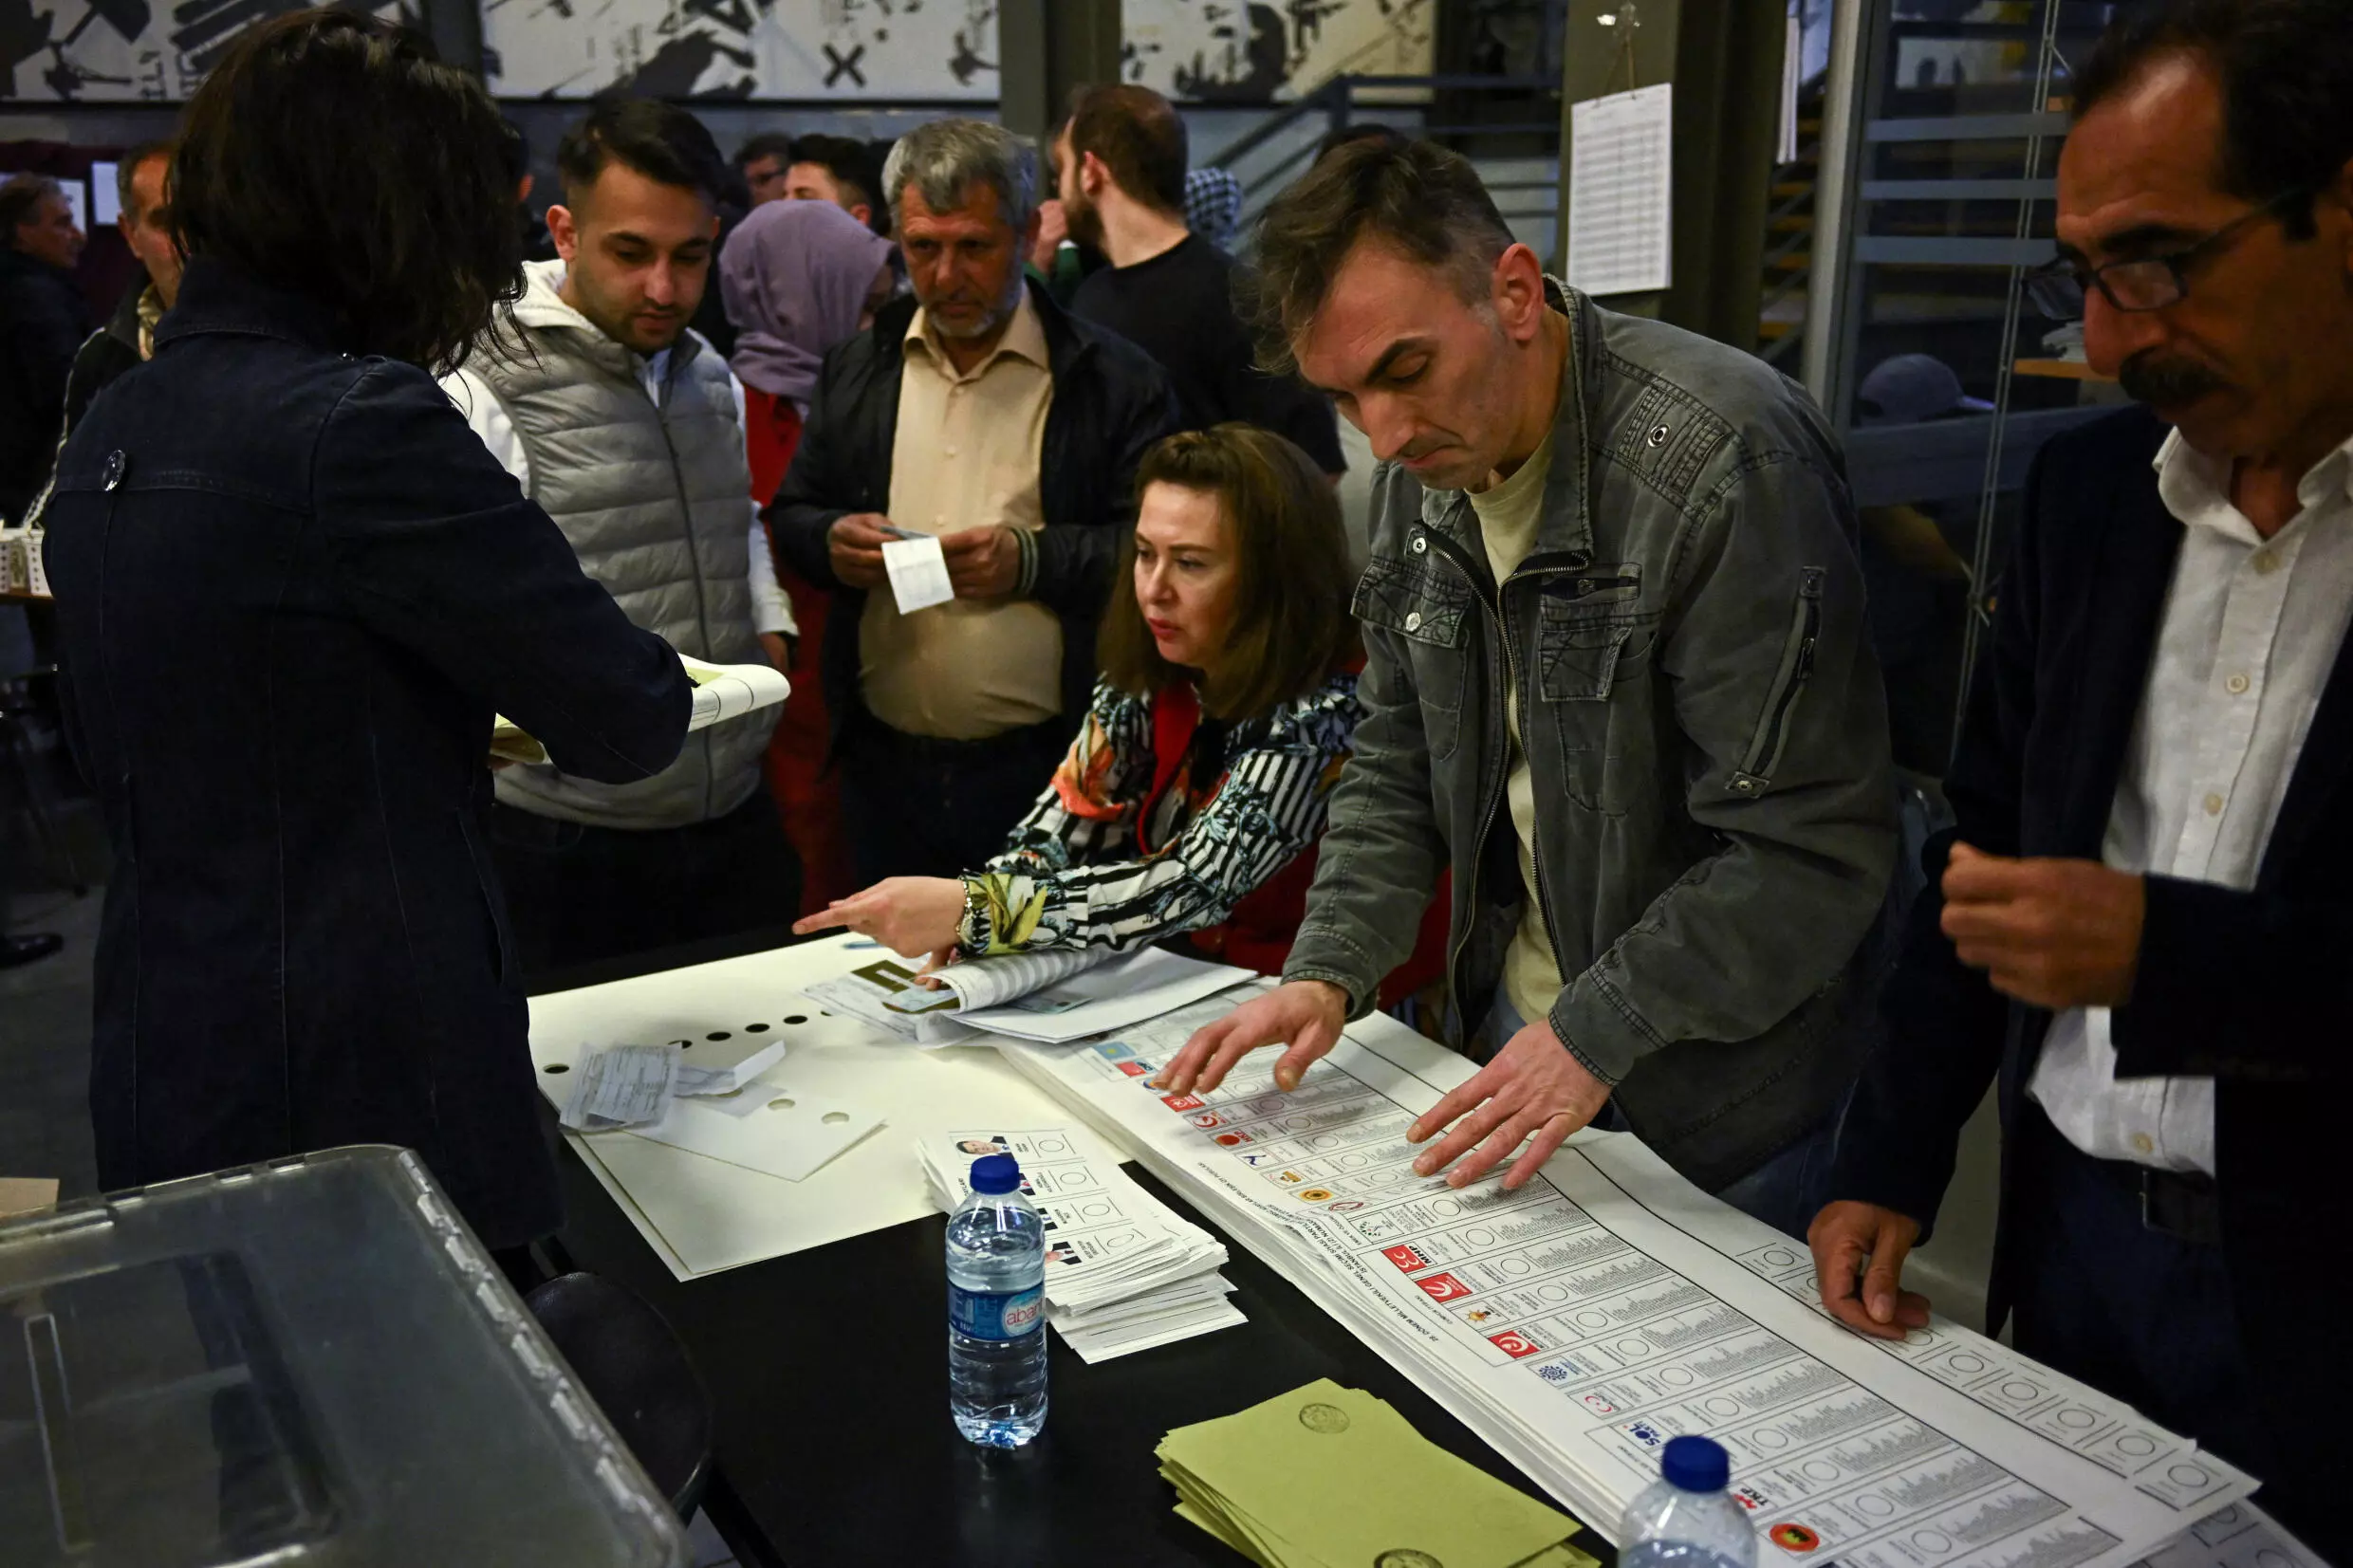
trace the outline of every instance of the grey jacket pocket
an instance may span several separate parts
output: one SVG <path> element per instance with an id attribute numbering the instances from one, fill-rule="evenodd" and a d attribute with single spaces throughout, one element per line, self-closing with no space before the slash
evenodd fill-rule
<path id="1" fill-rule="evenodd" d="M 1469 669 L 1469 652 L 1477 611 L 1472 586 L 1454 570 L 1425 556 L 1410 560 L 1374 558 L 1360 580 L 1353 603 L 1353 614 L 1368 627 L 1391 633 L 1402 638 L 1422 716 L 1426 745 L 1433 759 L 1450 758 L 1458 746 Z"/>
<path id="2" fill-rule="evenodd" d="M 1754 796 L 1767 790 L 1785 750 L 1814 666 L 1821 627 L 1825 567 L 1805 568 L 1776 673 L 1741 765 L 1730 784 L 1737 794 Z"/>
<path id="3" fill-rule="evenodd" d="M 1538 633 L 1536 685 L 1546 710 L 1533 723 L 1551 727 L 1561 760 L 1563 787 L 1577 803 L 1590 810 L 1619 815 L 1628 809 L 1628 795 L 1649 766 L 1647 744 L 1637 738 L 1648 717 L 1632 692 L 1647 673 L 1659 618 L 1658 612 L 1635 610 L 1630 602 L 1561 601 L 1548 598 L 1541 604 Z M 1529 715 L 1522 714 L 1523 729 L 1531 746 L 1540 744 Z M 1629 747 L 1641 755 L 1628 758 Z"/>

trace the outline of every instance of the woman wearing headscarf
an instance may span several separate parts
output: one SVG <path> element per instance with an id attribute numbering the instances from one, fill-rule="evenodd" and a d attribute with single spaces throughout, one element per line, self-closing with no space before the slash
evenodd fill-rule
<path id="1" fill-rule="evenodd" d="M 831 202 L 784 199 L 760 205 L 734 229 L 719 253 L 719 284 L 727 315 L 738 331 L 731 364 L 745 388 L 748 452 L 754 499 L 765 505 L 771 499 L 791 461 L 826 352 L 865 328 L 895 286 L 890 242 Z M 803 863 L 801 913 L 813 913 L 855 887 L 843 844 L 835 783 L 823 775 L 829 730 L 818 664 L 829 599 L 775 557 L 777 575 L 790 601 L 800 635 L 788 673 L 793 686 L 768 753 L 767 775 L 787 836 Z"/>

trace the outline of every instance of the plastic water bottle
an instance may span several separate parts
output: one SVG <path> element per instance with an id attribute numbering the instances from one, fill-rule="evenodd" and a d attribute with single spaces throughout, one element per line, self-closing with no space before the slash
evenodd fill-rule
<path id="1" fill-rule="evenodd" d="M 950 1285 L 949 1343 L 951 1411 L 959 1431 L 973 1444 L 1001 1448 L 1018 1448 L 1035 1437 L 1044 1425 L 1047 1402 L 1044 1291 L 1045 1241 L 1040 1216 L 1020 1187 L 1017 1162 L 1008 1153 L 976 1159 L 971 1170 L 972 1194 L 949 1216 L 945 1257 Z"/>
<path id="2" fill-rule="evenodd" d="M 1756 1540 L 1746 1510 L 1727 1493 L 1730 1467 L 1728 1452 L 1714 1441 L 1701 1436 L 1677 1436 L 1667 1442 L 1661 1457 L 1661 1479 L 1632 1501 L 1623 1515 L 1619 1545 L 1620 1568 L 1754 1568 Z"/>

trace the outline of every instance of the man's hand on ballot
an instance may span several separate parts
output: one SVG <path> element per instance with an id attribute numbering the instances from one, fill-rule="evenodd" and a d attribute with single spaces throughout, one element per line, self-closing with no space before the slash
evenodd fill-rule
<path id="1" fill-rule="evenodd" d="M 1251 1051 L 1274 1043 L 1288 1046 L 1272 1070 L 1277 1085 L 1287 1092 L 1296 1087 L 1307 1067 L 1336 1045 L 1347 1019 L 1347 995 L 1339 987 L 1324 981 L 1291 981 L 1241 1005 L 1225 1018 L 1197 1031 L 1152 1081 L 1154 1087 L 1179 1094 L 1216 1089 L 1234 1063 Z"/>
<path id="2" fill-rule="evenodd" d="M 1864 1202 L 1843 1200 L 1826 1204 L 1809 1227 L 1808 1236 L 1823 1306 L 1841 1322 L 1867 1336 L 1890 1339 L 1902 1338 L 1909 1329 L 1926 1326 L 1931 1306 L 1926 1297 L 1900 1288 L 1902 1265 L 1921 1228 L 1918 1221 L 1890 1208 Z"/>
<path id="3" fill-rule="evenodd" d="M 1567 1136 L 1585 1126 L 1609 1099 L 1610 1086 L 1593 1076 L 1561 1042 L 1546 1020 L 1520 1028 L 1478 1073 L 1453 1091 L 1407 1131 L 1408 1141 L 1419 1143 L 1453 1124 L 1445 1138 L 1415 1160 L 1415 1170 L 1425 1176 L 1453 1166 L 1447 1180 L 1456 1188 L 1473 1183 L 1532 1137 L 1502 1182 L 1507 1190 L 1529 1181 Z"/>

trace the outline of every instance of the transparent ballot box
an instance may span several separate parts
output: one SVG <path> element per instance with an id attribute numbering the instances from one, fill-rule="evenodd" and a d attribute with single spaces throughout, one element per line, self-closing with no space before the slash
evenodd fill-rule
<path id="1" fill-rule="evenodd" d="M 373 1146 L 337 1150 L 65 1205 L 0 1224 L 0 1563 L 9 1568 L 224 1568 L 230 1564 L 449 1568 L 682 1568 L 689 1557 L 679 1523 L 413 1153 Z"/>

